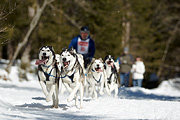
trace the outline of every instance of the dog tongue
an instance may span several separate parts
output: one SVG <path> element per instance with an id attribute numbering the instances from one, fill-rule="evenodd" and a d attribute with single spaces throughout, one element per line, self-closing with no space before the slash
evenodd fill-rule
<path id="1" fill-rule="evenodd" d="M 47 60 L 46 59 L 44 60 L 38 60 L 40 59 L 36 60 L 35 66 L 36 65 L 45 64 Z"/>
<path id="2" fill-rule="evenodd" d="M 69 62 L 63 62 L 65 68 L 66 67 L 69 65 Z"/>
<path id="3" fill-rule="evenodd" d="M 114 67 L 113 63 L 112 61 L 110 65 L 112 66 L 113 69 Z"/>

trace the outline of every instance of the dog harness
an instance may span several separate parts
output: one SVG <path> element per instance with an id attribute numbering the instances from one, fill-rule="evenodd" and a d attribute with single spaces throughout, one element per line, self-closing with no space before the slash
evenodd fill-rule
<path id="1" fill-rule="evenodd" d="M 73 73 L 73 74 L 69 76 L 70 75 L 66 75 L 70 72 L 68 71 L 65 75 L 65 76 L 59 78 L 64 78 L 68 77 L 71 81 L 73 83 L 74 83 L 73 78 L 74 80 L 75 68 Z M 76 62 L 72 68 L 74 68 L 76 65 L 77 67 L 78 62 L 77 61 L 77 54 L 76 57 Z"/>
<path id="2" fill-rule="evenodd" d="M 97 83 L 100 83 L 102 77 L 102 73 L 99 79 L 100 80 L 96 80 L 94 76 L 92 75 L 94 79 Z M 92 69 L 91 70 L 92 72 L 96 72 Z"/>
<path id="3" fill-rule="evenodd" d="M 73 78 L 74 80 L 74 73 L 70 76 L 67 75 L 67 73 L 64 77 L 60 77 L 60 78 L 64 78 L 69 77 L 69 79 L 70 79 L 72 83 L 74 83 Z"/>
<path id="4" fill-rule="evenodd" d="M 112 73 L 111 73 L 109 78 L 107 78 L 109 85 L 111 82 L 112 76 L 114 73 L 114 76 L 116 72 L 117 74 L 116 67 L 112 68 L 114 67 L 111 67 Z M 116 79 L 115 83 L 117 83 L 117 77 L 114 78 Z"/>
<path id="5" fill-rule="evenodd" d="M 94 76 L 93 75 L 94 80 L 98 83 L 100 83 L 102 77 L 102 73 L 99 79 L 100 80 L 96 80 Z"/>
<path id="6" fill-rule="evenodd" d="M 50 78 L 50 76 L 55 78 L 58 79 L 61 77 L 57 77 L 57 73 L 56 71 L 56 76 L 52 75 L 51 73 L 54 68 L 56 69 L 57 72 L 58 70 L 58 69 L 56 65 L 57 64 L 54 64 L 56 62 L 52 63 L 55 65 L 52 67 L 49 73 L 45 72 L 44 71 L 40 65 L 38 66 L 41 72 L 42 71 L 43 72 L 46 78 L 46 81 L 50 81 L 49 76 Z M 43 67 L 47 67 L 46 72 L 48 69 L 51 65 L 48 66 L 42 65 Z M 54 67 L 54 66 L 55 66 L 56 67 Z"/>
<path id="7" fill-rule="evenodd" d="M 51 73 L 54 68 L 52 68 L 49 73 L 44 72 L 46 79 L 46 81 L 49 81 L 49 77 L 52 76 L 53 77 L 57 77 L 52 75 L 51 74 Z"/>

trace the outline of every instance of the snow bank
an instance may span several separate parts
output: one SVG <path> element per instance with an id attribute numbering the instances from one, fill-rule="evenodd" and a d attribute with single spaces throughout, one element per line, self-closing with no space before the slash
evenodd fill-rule
<path id="1" fill-rule="evenodd" d="M 76 119 L 80 120 L 103 119 L 101 120 L 108 119 L 112 120 L 117 119 L 167 119 L 174 120 L 180 118 L 180 91 L 178 87 L 180 82 L 180 78 L 172 79 L 167 81 L 163 81 L 158 88 L 149 90 L 149 89 L 135 87 L 129 88 L 119 88 L 118 99 L 113 98 L 113 95 L 111 96 L 104 95 L 99 97 L 100 98 L 96 101 L 88 97 L 84 97 L 84 101 L 83 104 L 84 108 L 80 110 L 74 106 L 74 101 L 70 102 L 67 102 L 68 93 L 62 94 L 64 95 L 59 95 L 59 109 L 51 109 L 50 107 L 52 103 L 50 102 L 47 103 L 38 81 L 36 74 L 28 73 L 28 77 L 30 81 L 19 82 L 18 73 L 18 68 L 15 66 L 12 67 L 10 75 L 7 74 L 1 64 L 0 66 L 0 76 L 4 75 L 8 75 L 11 81 L 5 81 L 0 78 L 0 119 L 3 120 L 39 120 L 57 119 L 68 120 Z"/>

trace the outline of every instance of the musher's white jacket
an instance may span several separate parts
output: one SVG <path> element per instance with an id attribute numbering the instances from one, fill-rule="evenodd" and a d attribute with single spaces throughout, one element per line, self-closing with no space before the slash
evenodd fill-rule
<path id="1" fill-rule="evenodd" d="M 145 66 L 143 62 L 141 61 L 136 61 L 132 66 L 131 72 L 132 74 L 132 78 L 135 79 L 143 79 L 144 78 L 143 74 L 145 73 Z"/>

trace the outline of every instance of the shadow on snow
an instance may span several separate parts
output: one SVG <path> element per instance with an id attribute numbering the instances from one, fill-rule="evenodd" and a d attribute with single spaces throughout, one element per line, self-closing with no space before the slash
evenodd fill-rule
<path id="1" fill-rule="evenodd" d="M 59 119 L 57 120 L 62 119 L 69 119 L 74 120 L 78 119 L 79 120 L 84 119 L 82 120 L 89 119 L 96 119 L 103 118 L 103 115 L 102 117 L 98 116 L 82 115 L 83 114 L 78 115 L 77 113 L 80 113 L 81 110 L 71 111 L 69 111 L 66 110 L 70 107 L 66 104 L 59 104 L 59 108 L 57 109 L 51 108 L 51 106 L 47 105 L 46 106 L 39 103 L 31 103 L 33 104 L 29 104 L 17 105 L 15 106 L 20 110 L 24 112 L 22 113 L 32 114 L 32 118 L 38 120 L 45 120 L 54 119 L 52 120 Z M 15 116 L 20 118 L 22 117 L 20 116 Z M 68 112 L 62 112 L 62 111 L 66 111 Z M 12 117 L 14 116 L 9 116 Z"/>
<path id="2" fill-rule="evenodd" d="M 148 94 L 142 91 L 141 88 L 140 88 L 135 91 L 133 91 L 129 88 L 119 88 L 119 92 L 118 95 L 120 99 L 142 99 L 140 100 L 148 99 L 155 100 L 170 101 L 179 101 L 180 103 L 180 97 L 174 97 L 162 95 L 152 94 L 153 93 L 149 94 Z"/>

